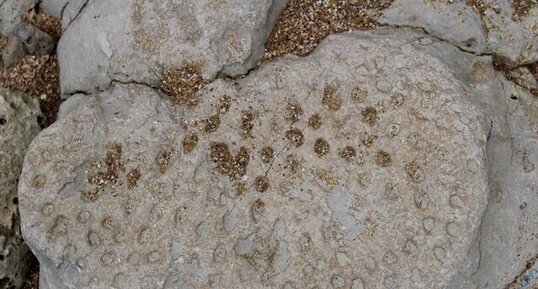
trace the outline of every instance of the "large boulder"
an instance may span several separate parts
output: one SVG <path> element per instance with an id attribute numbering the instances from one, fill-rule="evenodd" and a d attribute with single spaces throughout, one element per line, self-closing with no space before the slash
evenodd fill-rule
<path id="1" fill-rule="evenodd" d="M 25 153 L 32 139 L 41 130 L 36 119 L 41 115 L 37 101 L 22 93 L 16 93 L 0 87 L 0 289 L 20 288 L 28 272 L 31 254 L 29 249 L 23 242 L 20 230 L 20 220 L 17 205 L 18 205 L 17 186 Z"/>
<path id="2" fill-rule="evenodd" d="M 64 23 L 64 33 L 59 43 L 58 52 L 61 71 L 61 86 L 64 96 L 80 91 L 87 92 L 106 88 L 112 81 L 127 82 L 135 82 L 156 85 L 162 77 L 162 70 L 187 66 L 195 67 L 207 79 L 212 79 L 220 73 L 227 75 L 237 75 L 245 73 L 256 64 L 263 54 L 265 41 L 279 13 L 285 6 L 287 0 L 263 0 L 247 1 L 243 0 L 203 1 L 170 0 L 162 1 L 124 0 L 115 1 L 97 0 L 89 2 L 76 16 L 64 16 L 72 18 L 68 24 Z"/>
<path id="3" fill-rule="evenodd" d="M 382 32 L 342 34 L 328 37 L 311 56 L 301 58 L 289 56 L 263 65 L 244 78 L 232 81 L 216 80 L 199 91 L 196 107 L 176 107 L 145 85 L 117 84 L 93 97 L 88 103 L 69 112 L 35 139 L 26 157 L 19 189 L 23 234 L 41 263 L 41 288 L 314 288 L 444 288 L 462 267 L 475 238 L 487 201 L 486 140 L 488 131 L 484 116 L 474 105 L 465 88 L 444 63 L 422 48 L 416 39 Z"/>

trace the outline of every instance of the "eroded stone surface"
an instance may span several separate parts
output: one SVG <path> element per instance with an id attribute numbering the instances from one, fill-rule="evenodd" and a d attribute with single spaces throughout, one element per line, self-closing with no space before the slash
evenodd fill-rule
<path id="1" fill-rule="evenodd" d="M 60 18 L 62 17 L 62 12 L 68 4 L 73 1 L 67 0 L 42 0 L 40 4 L 40 8 L 47 14 L 55 17 Z"/>
<path id="2" fill-rule="evenodd" d="M 389 8 L 384 11 L 380 21 L 381 23 L 393 25 L 423 28 L 427 32 L 453 44 L 464 50 L 479 53 L 485 53 L 487 50 L 486 39 L 481 19 L 479 15 L 469 6 L 462 1 L 452 1 L 410 0 L 396 0 Z"/>
<path id="3" fill-rule="evenodd" d="M 42 275 L 50 288 L 298 288 L 349 288 L 443 288 L 460 268 L 473 241 L 486 203 L 487 178 L 485 168 L 486 129 L 483 118 L 458 80 L 440 60 L 393 35 L 360 33 L 331 36 L 306 58 L 287 57 L 265 65 L 237 82 L 215 81 L 199 92 L 200 104 L 194 108 L 174 108 L 154 91 L 141 85 L 116 85 L 92 99 L 91 103 L 71 112 L 38 136 L 27 155 L 20 186 L 24 236 L 42 263 Z"/>
<path id="4" fill-rule="evenodd" d="M 488 45 L 492 52 L 502 61 L 508 65 L 515 67 L 526 64 L 532 63 L 538 61 L 538 5 L 536 2 L 527 4 L 531 7 L 526 8 L 527 12 L 523 13 L 515 9 L 518 1 L 500 0 L 485 0 L 484 4 L 486 8 L 484 14 L 483 19 L 487 32 Z"/>
<path id="5" fill-rule="evenodd" d="M 243 74 L 256 63 L 262 55 L 265 40 L 278 14 L 285 6 L 286 0 L 266 0 L 246 1 L 242 0 L 196 1 L 173 0 L 159 1 L 125 0 L 118 1 L 96 0 L 88 3 L 79 14 L 73 16 L 69 13 L 64 16 L 72 19 L 62 21 L 65 30 L 59 44 L 58 52 L 61 69 L 61 87 L 64 95 L 79 91 L 90 91 L 95 88 L 105 89 L 112 80 L 141 82 L 157 84 L 164 69 L 191 66 L 197 67 L 206 79 L 212 79 L 219 73 L 234 75 Z M 65 10 L 72 9 L 69 3 Z M 79 41 L 82 35 L 86 41 Z M 74 7 L 81 7 L 74 2 Z"/>
<path id="6" fill-rule="evenodd" d="M 459 47 L 463 50 L 481 54 L 490 53 L 494 55 L 498 61 L 508 66 L 515 67 L 538 61 L 538 4 L 534 1 L 485 0 L 481 1 L 444 1 L 418 0 L 397 0 L 389 8 L 384 11 L 380 21 L 386 24 L 421 28 L 430 34 Z M 470 2 L 474 2 L 474 10 Z"/>
<path id="7" fill-rule="evenodd" d="M 28 262 L 31 255 L 27 246 L 23 243 L 20 231 L 20 221 L 17 206 L 19 202 L 17 194 L 17 185 L 22 166 L 24 155 L 32 139 L 40 130 L 36 119 L 40 114 L 38 103 L 27 95 L 0 88 L 0 209 L 0 289 L 19 288 L 22 284 L 29 268 Z"/>
<path id="8" fill-rule="evenodd" d="M 495 71 L 492 56 L 478 56 L 463 52 L 455 47 L 444 42 L 433 40 L 420 33 L 414 33 L 408 29 L 377 31 L 388 37 L 406 38 L 409 43 L 415 43 L 450 66 L 453 74 L 465 87 L 473 97 L 473 101 L 483 110 L 490 125 L 487 147 L 489 190 L 488 207 L 481 223 L 480 231 L 460 271 L 447 288 L 454 289 L 493 289 L 516 288 L 523 283 L 518 282 L 516 277 L 522 275 L 529 263 L 536 259 L 538 252 L 538 239 L 535 234 L 538 230 L 538 197 L 536 193 L 538 186 L 538 171 L 534 168 L 538 162 L 538 114 L 538 104 L 533 96 L 526 89 L 507 80 L 501 72 Z M 531 288 L 538 286 L 538 278 L 533 277 L 526 280 Z M 459 198 L 455 197 L 450 199 L 451 204 L 458 206 L 463 201 Z M 513 281 L 516 285 L 510 288 Z"/>
<path id="9" fill-rule="evenodd" d="M 506 288 L 524 271 L 529 261 L 535 259 L 538 254 L 538 239 L 536 235 L 538 228 L 538 193 L 538 171 L 534 168 L 538 162 L 538 122 L 536 97 L 503 77 L 501 73 L 493 72 L 491 61 L 475 60 L 473 64 L 472 75 L 478 76 L 491 75 L 475 83 L 475 93 L 491 117 L 492 127 L 488 145 L 489 180 L 490 201 L 482 222 L 478 249 L 480 253 L 472 253 L 469 261 L 472 274 L 466 280 L 466 284 L 452 288 L 488 288 L 501 289 Z M 532 288 L 538 286 L 537 276 L 529 279 L 529 287 L 515 286 L 507 288 Z"/>

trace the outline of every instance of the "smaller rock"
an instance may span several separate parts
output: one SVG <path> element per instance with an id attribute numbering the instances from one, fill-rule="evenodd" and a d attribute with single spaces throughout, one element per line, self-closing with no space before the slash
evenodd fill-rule
<path id="1" fill-rule="evenodd" d="M 67 0 L 42 0 L 39 7 L 44 12 L 48 15 L 59 18 L 62 16 L 62 12 L 64 9 L 71 1 Z"/>
<path id="2" fill-rule="evenodd" d="M 538 79 L 536 79 L 529 69 L 529 68 L 523 66 L 510 71 L 510 77 L 513 78 L 513 81 L 524 88 L 530 91 L 537 90 L 538 90 Z"/>
<path id="3" fill-rule="evenodd" d="M 2 58 L 3 66 L 7 68 L 14 66 L 25 54 L 24 44 L 16 37 L 12 36 L 8 38 L 8 41 L 2 52 Z"/>
<path id="4" fill-rule="evenodd" d="M 33 14 L 34 10 L 37 0 L 4 0 L 0 2 L 0 35 L 7 36 L 13 32 L 16 26 L 22 22 L 22 16 L 26 13 Z"/>
<path id="5" fill-rule="evenodd" d="M 534 4 L 528 4 L 530 8 L 525 8 L 525 2 L 534 2 L 532 1 L 487 0 L 483 0 L 485 9 L 482 18 L 488 32 L 487 36 L 488 46 L 492 53 L 496 56 L 497 60 L 510 67 L 516 67 L 538 61 L 538 5 Z"/>
<path id="6" fill-rule="evenodd" d="M 53 52 L 55 47 L 55 43 L 54 38 L 35 26 L 35 25 L 29 22 L 23 22 L 17 26 L 14 32 L 15 36 L 22 42 L 27 53 L 34 55 L 48 55 Z"/>

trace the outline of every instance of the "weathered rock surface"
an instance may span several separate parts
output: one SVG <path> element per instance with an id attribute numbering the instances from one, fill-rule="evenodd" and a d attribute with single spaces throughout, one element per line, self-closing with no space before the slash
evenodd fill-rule
<path id="1" fill-rule="evenodd" d="M 80 11 L 91 1 L 89 0 L 42 0 L 39 6 L 46 14 L 56 17 L 61 19 L 62 23 L 62 28 L 65 29 L 70 26 L 73 20 L 78 16 Z"/>
<path id="2" fill-rule="evenodd" d="M 460 272 L 452 281 L 448 289 L 500 289 L 509 288 L 526 289 L 538 286 L 538 274 L 531 274 L 532 265 L 538 255 L 538 239 L 535 234 L 538 230 L 538 194 L 538 171 L 534 168 L 538 162 L 538 104 L 533 96 L 525 89 L 509 81 L 499 72 L 494 70 L 492 56 L 476 56 L 470 53 L 465 53 L 453 46 L 446 43 L 433 40 L 420 33 L 404 33 L 402 29 L 395 32 L 391 30 L 379 31 L 389 37 L 393 34 L 418 44 L 425 50 L 448 64 L 453 74 L 466 88 L 473 97 L 474 103 L 484 111 L 491 126 L 488 137 L 487 151 L 489 188 L 489 201 L 487 210 L 481 224 L 480 232 Z M 531 263 L 531 269 L 525 274 L 526 266 Z M 515 278 L 519 276 L 525 276 L 528 278 Z"/>
<path id="3" fill-rule="evenodd" d="M 47 55 L 51 54 L 54 50 L 55 46 L 55 42 L 54 38 L 34 25 L 33 23 L 27 22 L 26 21 L 21 23 L 16 27 L 15 26 L 14 34 L 22 43 L 25 51 L 29 54 L 36 55 Z"/>
<path id="4" fill-rule="evenodd" d="M 62 14 L 62 12 L 68 3 L 72 1 L 69 0 L 41 0 L 40 4 L 40 8 L 47 14 L 54 17 L 61 18 Z"/>
<path id="5" fill-rule="evenodd" d="M 457 46 L 464 50 L 479 53 L 485 53 L 487 50 L 487 46 L 481 18 L 473 9 L 462 1 L 455 1 L 451 3 L 439 1 L 435 2 L 428 0 L 396 0 L 390 7 L 383 12 L 380 22 L 386 24 L 401 26 L 422 28 L 429 33 L 436 36 Z"/>
<path id="6" fill-rule="evenodd" d="M 487 32 L 488 45 L 491 51 L 505 63 L 511 66 L 518 66 L 531 63 L 538 61 L 538 5 L 535 0 L 528 12 L 518 12 L 514 8 L 518 1 L 500 0 L 484 0 L 486 8 L 483 18 Z M 533 2 L 531 1 L 520 1 L 523 2 Z"/>
<path id="7" fill-rule="evenodd" d="M 0 35 L 6 36 L 13 32 L 16 26 L 20 24 L 23 20 L 22 17 L 25 12 L 32 11 L 36 4 L 37 0 L 5 0 L 0 2 Z"/>
<path id="8" fill-rule="evenodd" d="M 538 258 L 538 239 L 535 234 L 538 230 L 538 171 L 534 168 L 538 161 L 538 105 L 535 98 L 530 93 L 508 81 L 499 73 L 494 71 L 490 61 L 476 60 L 472 62 L 471 77 L 476 80 L 473 90 L 484 108 L 491 117 L 492 128 L 488 144 L 488 155 L 490 187 L 490 199 L 487 210 L 482 222 L 479 243 L 479 258 L 474 261 L 475 265 L 469 278 L 465 278 L 466 283 L 452 288 L 524 289 L 538 287 L 538 275 L 528 279 L 530 286 L 526 287 L 521 282 L 514 282 L 520 285 L 508 287 L 525 269 L 528 263 Z"/>
<path id="9" fill-rule="evenodd" d="M 20 222 L 17 207 L 18 202 L 17 189 L 17 184 L 22 167 L 24 155 L 32 139 L 40 130 L 36 119 L 40 114 L 38 103 L 26 95 L 0 88 L 0 217 L 0 289 L 17 288 L 21 286 L 28 271 L 28 263 L 31 253 L 27 246 L 23 243 L 20 231 Z"/>
<path id="10" fill-rule="evenodd" d="M 59 44 L 58 52 L 61 70 L 61 82 L 62 92 L 65 96 L 78 91 L 90 92 L 94 89 L 104 89 L 113 81 L 157 84 L 164 69 L 191 66 L 197 67 L 205 79 L 213 79 L 217 74 L 236 75 L 241 74 L 252 68 L 262 55 L 264 50 L 264 43 L 279 13 L 285 6 L 286 0 L 260 0 L 252 1 L 236 0 L 214 1 L 192 1 L 176 0 L 158 1 L 124 0 L 119 1 L 97 0 L 88 3 L 68 25 L 63 25 L 65 30 Z M 81 36 L 85 39 L 82 43 Z"/>
<path id="11" fill-rule="evenodd" d="M 470 281 L 473 287 L 465 286 L 458 288 L 517 289 L 536 288 L 538 284 L 538 273 L 528 280 L 532 286 L 527 287 L 519 286 L 507 287 L 525 268 L 529 262 L 536 262 L 538 255 L 538 239 L 536 235 L 538 231 L 538 170 L 534 169 L 538 162 L 538 104 L 535 97 L 523 89 L 506 80 L 500 73 L 495 73 L 495 78 L 490 78 L 475 87 L 481 91 L 480 100 L 484 103 L 484 107 L 493 113 L 491 134 L 488 143 L 488 161 L 490 165 L 490 202 L 482 223 L 480 235 L 480 262 Z M 477 65 L 473 74 L 481 78 L 485 70 Z M 487 68 L 492 73 L 492 66 L 489 62 Z"/>
<path id="12" fill-rule="evenodd" d="M 381 23 L 393 25 L 422 28 L 430 34 L 453 44 L 464 50 L 480 54 L 491 53 L 500 61 L 506 65 L 514 67 L 538 61 L 538 5 L 527 3 L 530 8 L 521 8 L 522 4 L 518 4 L 519 1 L 499 0 L 492 0 L 478 1 L 481 16 L 463 1 L 446 1 L 412 0 L 397 0 L 385 11 L 380 19 Z"/>
<path id="13" fill-rule="evenodd" d="M 2 65 L 9 68 L 16 64 L 20 59 L 26 55 L 23 42 L 14 36 L 10 36 L 5 46 L 2 51 Z"/>
<path id="14" fill-rule="evenodd" d="M 81 11 L 89 2 L 88 0 L 71 0 L 67 1 L 63 1 L 66 2 L 65 7 L 61 16 L 62 24 L 62 29 L 64 30 L 68 28 L 73 21 L 73 20 L 77 18 Z"/>
<path id="15" fill-rule="evenodd" d="M 487 202 L 486 144 L 487 128 L 484 118 L 471 101 L 470 95 L 443 62 L 400 36 L 381 33 L 356 33 L 331 36 L 311 55 L 305 58 L 289 57 L 267 64 L 236 82 L 215 81 L 200 91 L 198 107 L 174 107 L 147 86 L 116 84 L 93 98 L 90 103 L 72 111 L 39 135 L 28 152 L 19 187 L 23 234 L 41 262 L 42 288 L 309 288 L 443 288 L 460 269 L 472 245 Z"/>

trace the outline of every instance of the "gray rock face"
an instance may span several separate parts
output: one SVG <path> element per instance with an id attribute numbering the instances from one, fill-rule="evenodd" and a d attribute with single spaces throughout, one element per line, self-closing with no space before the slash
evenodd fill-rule
<path id="1" fill-rule="evenodd" d="M 69 0 L 41 0 L 40 7 L 46 14 L 59 18 L 61 18 L 62 14 L 62 12 L 66 6 L 71 1 Z"/>
<path id="2" fill-rule="evenodd" d="M 355 33 L 330 36 L 308 58 L 285 57 L 233 82 L 216 80 L 199 91 L 200 104 L 193 108 L 174 107 L 147 86 L 116 84 L 93 98 L 90 103 L 72 111 L 39 135 L 27 153 L 19 187 L 23 234 L 41 262 L 42 288 L 312 288 L 444 288 L 462 266 L 471 247 L 487 202 L 486 143 L 487 129 L 482 113 L 476 109 L 463 85 L 441 61 L 398 34 Z"/>
<path id="3" fill-rule="evenodd" d="M 269 33 L 279 13 L 285 6 L 286 0 L 260 0 L 252 1 L 236 0 L 214 1 L 194 1 L 174 0 L 158 1 L 124 0 L 119 1 L 98 0 L 89 2 L 68 26 L 64 25 L 65 31 L 60 41 L 58 51 L 61 70 L 61 81 L 62 93 L 66 95 L 78 91 L 88 91 L 106 88 L 113 80 L 154 84 L 158 82 L 163 69 L 195 65 L 206 79 L 212 79 L 219 73 L 234 75 L 244 73 L 253 66 L 263 54 L 265 39 Z M 86 39 L 82 43 L 80 37 Z"/>
<path id="4" fill-rule="evenodd" d="M 75 18 L 77 18 L 82 9 L 89 3 L 89 0 L 71 0 L 67 1 L 63 1 L 66 2 L 65 7 L 61 16 L 62 24 L 62 29 L 64 30 L 68 28 L 71 24 Z"/>
<path id="5" fill-rule="evenodd" d="M 425 50 L 449 65 L 453 74 L 465 87 L 473 97 L 473 101 L 484 111 L 491 126 L 489 133 L 487 147 L 489 189 L 489 199 L 488 208 L 481 223 L 480 231 L 459 273 L 450 283 L 448 289 L 526 289 L 538 286 L 538 275 L 532 274 L 532 265 L 538 254 L 538 239 L 534 237 L 538 229 L 538 197 L 536 193 L 538 186 L 538 171 L 534 168 L 538 162 L 538 143 L 536 136 L 538 129 L 538 104 L 535 99 L 527 90 L 509 81 L 499 72 L 495 71 L 490 56 L 476 56 L 470 53 L 465 53 L 453 46 L 446 43 L 433 40 L 420 33 L 403 33 L 404 30 L 379 30 L 389 36 L 394 33 L 410 42 L 419 44 Z M 531 269 L 525 273 L 528 263 Z"/>
<path id="6" fill-rule="evenodd" d="M 54 52 L 55 45 L 55 41 L 52 36 L 49 35 L 37 27 L 32 23 L 25 21 L 18 24 L 14 29 L 8 38 L 8 42 L 2 51 L 2 59 L 4 67 L 10 67 L 14 65 L 23 57 L 27 54 L 38 55 L 49 55 Z"/>
<path id="7" fill-rule="evenodd" d="M 538 5 L 534 3 L 527 15 L 518 16 L 514 9 L 515 1 L 503 0 L 485 0 L 484 2 L 487 8 L 483 18 L 488 34 L 488 45 L 492 52 L 505 63 L 511 66 L 518 66 L 531 63 L 538 61 Z"/>
<path id="8" fill-rule="evenodd" d="M 62 23 L 62 28 L 65 29 L 70 26 L 70 25 L 75 18 L 78 17 L 79 12 L 91 1 L 89 0 L 42 0 L 39 7 L 47 14 L 61 19 Z"/>
<path id="9" fill-rule="evenodd" d="M 538 287 L 538 274 L 526 280 L 530 285 L 525 287 L 522 279 L 513 286 L 507 287 L 514 279 L 524 271 L 528 263 L 536 260 L 538 253 L 538 239 L 534 236 L 538 230 L 538 171 L 534 168 L 538 162 L 538 140 L 536 136 L 538 129 L 538 107 L 535 97 L 520 87 L 506 80 L 500 73 L 494 72 L 490 61 L 474 60 L 471 77 L 476 80 L 474 89 L 485 110 L 491 115 L 492 128 L 488 145 L 488 163 L 490 163 L 490 201 L 481 226 L 478 258 L 471 270 L 473 274 L 466 278 L 466 284 L 454 288 L 492 288 L 496 289 L 511 288 L 524 289 Z"/>
<path id="10" fill-rule="evenodd" d="M 472 8 L 468 6 L 462 1 L 455 1 L 451 3 L 439 1 L 437 2 L 426 0 L 396 0 L 390 7 L 383 12 L 380 22 L 386 24 L 402 26 L 422 28 L 431 34 L 444 40 L 454 44 L 464 50 L 479 53 L 483 53 L 487 51 L 487 45 L 482 23 L 479 15 L 474 12 Z"/>
<path id="11" fill-rule="evenodd" d="M 20 221 L 17 206 L 18 202 L 17 191 L 17 184 L 25 152 L 32 139 L 40 130 L 37 121 L 37 117 L 40 113 L 37 102 L 26 95 L 0 88 L 0 208 L 0 263 L 0 289 L 17 288 L 21 286 L 28 271 L 28 263 L 31 253 L 27 246 L 23 243 L 20 231 Z"/>
<path id="12" fill-rule="evenodd" d="M 23 42 L 16 37 L 10 36 L 6 45 L 2 51 L 2 63 L 4 67 L 11 67 L 17 63 L 21 58 L 25 56 L 25 51 Z"/>
<path id="13" fill-rule="evenodd" d="M 514 67 L 538 61 L 538 10 L 538 5 L 533 5 L 527 13 L 523 13 L 514 9 L 518 1 L 500 0 L 491 0 L 479 1 L 483 11 L 481 17 L 469 6 L 462 1 L 446 1 L 412 0 L 397 0 L 385 11 L 379 21 L 385 24 L 422 28 L 430 34 L 458 46 L 463 50 L 481 54 L 490 52 L 506 65 Z"/>
<path id="14" fill-rule="evenodd" d="M 37 0 L 5 0 L 0 2 L 0 35 L 6 36 L 13 32 L 16 26 L 22 22 L 22 15 L 28 11 L 32 11 L 36 4 Z"/>

